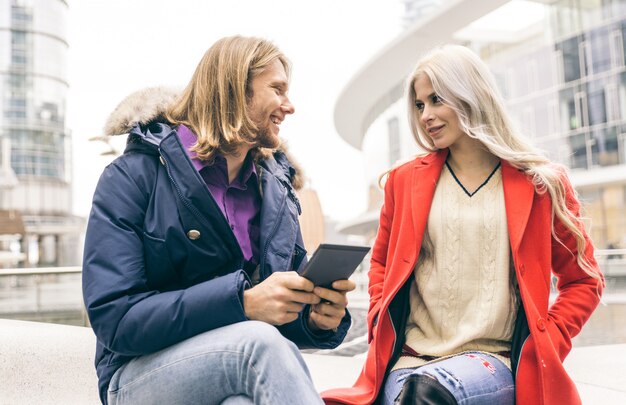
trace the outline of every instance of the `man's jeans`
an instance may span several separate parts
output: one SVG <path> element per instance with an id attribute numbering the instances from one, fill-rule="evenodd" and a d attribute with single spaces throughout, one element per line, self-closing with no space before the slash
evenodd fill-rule
<path id="1" fill-rule="evenodd" d="M 429 375 L 437 380 L 448 389 L 460 405 L 468 404 L 511 405 L 515 403 L 515 388 L 512 374 L 508 367 L 497 358 L 483 352 L 467 352 L 442 360 L 433 362 L 417 368 L 399 369 L 390 373 L 385 384 L 383 405 L 392 405 L 400 393 L 404 383 L 411 374 Z"/>
<path id="2" fill-rule="evenodd" d="M 323 404 L 314 387 L 306 365 L 294 343 L 284 338 L 274 326 L 259 321 L 245 321 L 220 328 L 193 337 L 156 353 L 135 358 L 118 370 L 114 375 L 109 386 L 108 399 L 109 405 L 130 404 L 222 404 Z"/>

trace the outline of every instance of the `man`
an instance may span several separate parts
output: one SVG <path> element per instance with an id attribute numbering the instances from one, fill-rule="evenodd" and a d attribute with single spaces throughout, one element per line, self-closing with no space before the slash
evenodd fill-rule
<path id="1" fill-rule="evenodd" d="M 302 182 L 298 171 L 279 148 L 280 123 L 295 110 L 288 97 L 290 65 L 285 57 L 273 44 L 258 38 L 230 37 L 219 40 L 205 54 L 186 89 L 177 98 L 156 88 L 133 94 L 119 105 L 104 131 L 110 134 L 129 133 L 125 153 L 105 169 L 96 188 L 85 243 L 83 274 L 84 301 L 97 339 L 96 365 L 103 404 L 175 403 L 188 404 L 310 404 L 321 403 L 297 347 L 335 348 L 343 339 L 350 324 L 346 295 L 355 286 L 350 280 L 338 280 L 331 289 L 317 287 L 294 272 L 307 262 L 298 220 L 300 206 L 293 188 Z"/>

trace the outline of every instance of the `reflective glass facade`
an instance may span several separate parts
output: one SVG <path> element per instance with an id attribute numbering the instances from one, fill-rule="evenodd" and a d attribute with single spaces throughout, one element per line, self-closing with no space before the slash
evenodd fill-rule
<path id="1" fill-rule="evenodd" d="M 68 11 L 68 3 L 64 0 L 0 0 L 0 141 L 0 148 L 5 148 L 0 181 L 0 209 L 14 209 L 21 213 L 26 233 L 21 236 L 20 245 L 28 260 L 18 265 L 75 265 L 80 263 L 80 236 L 84 229 L 84 221 L 72 215 L 71 182 L 71 140 L 66 125 L 66 102 L 68 90 L 67 73 L 67 58 L 68 46 L 66 34 Z M 9 183 L 6 178 L 14 180 Z"/>
<path id="2" fill-rule="evenodd" d="M 0 203 L 7 208 L 16 208 L 27 214 L 43 214 L 50 215 L 69 214 L 71 207 L 70 171 L 71 147 L 69 133 L 65 126 L 67 93 L 68 89 L 66 64 L 68 47 L 66 32 L 68 5 L 64 0 L 0 0 L 0 137 L 10 140 L 11 154 L 11 167 L 20 183 L 12 189 L 4 192 L 5 196 Z M 33 195 L 45 195 L 51 198 L 33 199 Z"/>
<path id="3" fill-rule="evenodd" d="M 547 44 L 528 51 L 517 51 L 494 56 L 490 63 L 511 112 L 524 134 L 528 134 L 536 145 L 545 150 L 551 158 L 571 168 L 574 181 L 581 173 L 593 173 L 597 181 L 576 185 L 585 204 L 586 214 L 592 220 L 591 233 L 598 247 L 626 247 L 626 174 L 621 181 L 606 182 L 603 178 L 608 171 L 626 171 L 626 0 L 605 0 L 591 1 L 560 0 L 549 5 L 549 30 L 553 36 Z"/>

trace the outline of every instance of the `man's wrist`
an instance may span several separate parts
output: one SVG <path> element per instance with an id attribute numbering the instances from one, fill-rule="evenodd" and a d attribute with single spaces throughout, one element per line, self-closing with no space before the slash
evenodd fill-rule
<path id="1" fill-rule="evenodd" d="M 310 306 L 309 309 L 307 317 L 307 325 L 310 331 L 316 334 L 319 334 L 331 332 L 335 333 L 338 331 L 338 327 L 337 327 L 330 329 L 326 329 L 320 328 L 310 315 L 313 311 L 313 306 Z"/>
<path id="2" fill-rule="evenodd" d="M 312 318 L 311 314 L 313 310 L 313 306 L 311 305 L 307 314 L 307 325 L 310 331 L 315 332 L 317 332 L 322 331 Z"/>
<path id="3" fill-rule="evenodd" d="M 243 303 L 242 304 L 244 312 L 245 317 L 249 320 L 253 319 L 252 315 L 250 312 L 252 311 L 248 309 L 254 307 L 249 305 L 248 305 L 251 298 L 250 295 L 251 288 L 248 288 L 243 291 L 243 296 L 242 294 L 243 299 Z"/>

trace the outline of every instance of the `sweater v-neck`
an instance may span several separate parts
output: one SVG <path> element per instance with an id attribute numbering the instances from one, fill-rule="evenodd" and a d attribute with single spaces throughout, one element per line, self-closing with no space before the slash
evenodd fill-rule
<path id="1" fill-rule="evenodd" d="M 457 177 L 446 158 L 445 164 L 447 168 L 450 172 L 456 182 L 462 189 L 465 193 L 467 195 L 471 198 L 473 196 L 486 185 L 487 185 L 490 180 L 497 171 L 501 165 L 501 162 L 498 163 L 483 183 L 478 186 L 473 192 L 469 192 L 466 188 Z"/>

